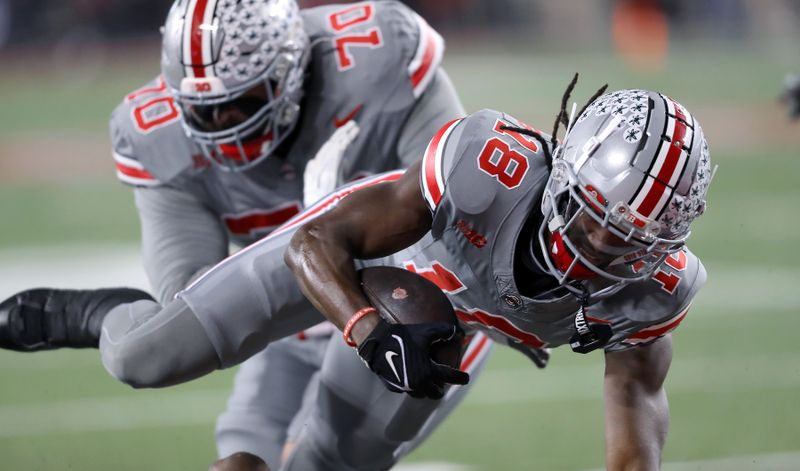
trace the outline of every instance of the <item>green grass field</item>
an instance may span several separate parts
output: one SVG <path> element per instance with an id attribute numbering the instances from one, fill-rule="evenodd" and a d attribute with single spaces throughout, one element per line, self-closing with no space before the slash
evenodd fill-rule
<path id="1" fill-rule="evenodd" d="M 784 73 L 792 68 L 790 60 L 763 53 L 688 47 L 674 51 L 663 74 L 634 73 L 609 55 L 454 53 L 445 64 L 470 111 L 485 107 L 507 110 L 547 131 L 557 110 L 562 88 L 576 69 L 584 74 L 575 99 L 590 95 L 596 86 L 608 80 L 613 88 L 640 87 L 660 89 L 682 101 L 704 125 L 719 171 L 709 197 L 708 214 L 699 220 L 690 246 L 704 261 L 709 272 L 709 283 L 675 337 L 675 358 L 668 384 L 672 425 L 664 455 L 665 462 L 700 462 L 688 465 L 667 465 L 665 469 L 800 469 L 800 348 L 794 332 L 800 301 L 796 295 L 800 193 L 796 182 L 800 172 L 798 125 L 788 125 L 774 102 Z M 94 351 L 28 355 L 0 352 L 0 470 L 200 470 L 213 460 L 213 421 L 223 407 L 233 371 L 225 371 L 170 390 L 132 391 L 106 375 Z M 408 461 L 446 461 L 471 465 L 480 470 L 576 470 L 602 467 L 602 355 L 577 356 L 568 350 L 557 350 L 547 371 L 538 371 L 514 351 L 498 350 L 466 403 Z M 0 256 L 22 247 L 84 245 L 100 242 L 135 243 L 138 229 L 129 190 L 115 183 L 110 169 L 107 179 L 70 180 L 57 183 L 36 181 L 11 183 L 5 177 L 0 188 Z M 98 140 L 106 139 L 106 117 L 119 98 L 157 72 L 154 62 L 108 66 L 86 84 L 75 78 L 77 71 L 64 71 L 62 76 L 42 76 L 21 66 L 0 77 L 0 141 L 39 134 L 62 135 L 79 132 Z M 0 165 L 20 156 L 2 153 Z M 41 158 L 33 148 L 27 158 Z M 3 277 L 14 276 L 0 266 Z M 0 285 L 0 296 L 11 294 Z"/>

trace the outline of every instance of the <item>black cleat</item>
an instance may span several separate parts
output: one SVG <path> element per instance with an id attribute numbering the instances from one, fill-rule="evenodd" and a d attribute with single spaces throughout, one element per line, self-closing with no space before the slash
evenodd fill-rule
<path id="1" fill-rule="evenodd" d="M 98 348 L 102 322 L 110 310 L 119 305 L 145 299 L 154 300 L 150 295 L 140 290 L 128 288 L 115 288 L 91 290 L 69 290 L 41 288 L 23 291 L 8 298 L 0 304 L 0 348 L 25 352 L 47 350 L 65 347 L 74 348 Z"/>

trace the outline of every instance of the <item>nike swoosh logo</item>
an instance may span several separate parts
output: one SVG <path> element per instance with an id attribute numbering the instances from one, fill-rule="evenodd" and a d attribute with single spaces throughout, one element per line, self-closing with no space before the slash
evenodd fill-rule
<path id="1" fill-rule="evenodd" d="M 393 358 L 399 355 L 395 352 L 391 351 L 387 351 L 385 354 L 385 358 L 390 367 L 398 381 L 401 385 L 403 382 L 399 375 L 399 374 L 394 363 Z"/>
<path id="2" fill-rule="evenodd" d="M 360 104 L 349 113 L 343 118 L 341 119 L 334 117 L 334 124 L 337 129 L 345 125 L 346 123 L 355 118 L 355 117 L 361 110 L 364 105 Z"/>

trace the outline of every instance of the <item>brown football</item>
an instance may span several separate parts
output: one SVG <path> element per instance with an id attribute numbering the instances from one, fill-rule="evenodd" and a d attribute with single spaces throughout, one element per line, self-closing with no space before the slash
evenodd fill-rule
<path id="1" fill-rule="evenodd" d="M 452 306 L 445 294 L 432 282 L 422 276 L 400 268 L 384 266 L 363 268 L 358 272 L 361 280 L 362 289 L 370 302 L 377 310 L 383 319 L 390 323 L 411 324 L 434 322 L 442 322 L 455 325 L 458 321 Z M 432 358 L 438 363 L 458 368 L 460 364 L 462 350 L 460 341 L 454 340 L 449 342 L 434 345 L 431 352 Z"/>

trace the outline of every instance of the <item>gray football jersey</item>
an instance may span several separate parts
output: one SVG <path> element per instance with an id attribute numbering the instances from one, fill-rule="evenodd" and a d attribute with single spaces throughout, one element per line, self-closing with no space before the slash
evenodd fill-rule
<path id="1" fill-rule="evenodd" d="M 269 158 L 246 172 L 228 172 L 211 165 L 181 127 L 179 110 L 160 76 L 127 96 L 111 115 L 113 153 L 119 178 L 126 183 L 141 187 L 164 185 L 191 193 L 222 219 L 232 241 L 244 245 L 264 236 L 299 212 L 302 204 L 302 173 L 306 164 L 339 126 L 354 118 L 361 131 L 345 152 L 340 168 L 339 183 L 406 166 L 411 162 L 399 162 L 397 143 L 402 128 L 416 101 L 436 74 L 444 49 L 443 40 L 422 18 L 399 2 L 386 1 L 319 7 L 302 11 L 305 27 L 312 41 L 311 59 L 304 87 L 305 93 L 300 121 L 292 143 L 280 156 Z"/>
<path id="2" fill-rule="evenodd" d="M 507 115 L 493 110 L 483 110 L 463 119 L 450 122 L 434 137 L 425 154 L 420 177 L 422 192 L 433 213 L 433 229 L 415 245 L 391 257 L 391 263 L 419 273 L 437 283 L 450 297 L 462 323 L 482 330 L 495 339 L 505 343 L 512 341 L 535 347 L 554 347 L 567 343 L 574 332 L 574 317 L 579 307 L 578 299 L 563 289 L 531 298 L 521 293 L 514 275 L 515 251 L 523 226 L 532 214 L 537 214 L 548 173 L 541 145 L 532 138 L 500 128 L 504 124 L 520 127 L 526 125 Z M 594 322 L 611 324 L 614 334 L 606 349 L 612 351 L 655 340 L 675 328 L 683 319 L 694 296 L 705 281 L 706 273 L 698 258 L 687 249 L 669 258 L 652 279 L 630 284 L 612 296 L 589 305 L 586 309 L 587 318 Z M 589 288 L 599 289 L 609 282 L 597 279 Z"/>

